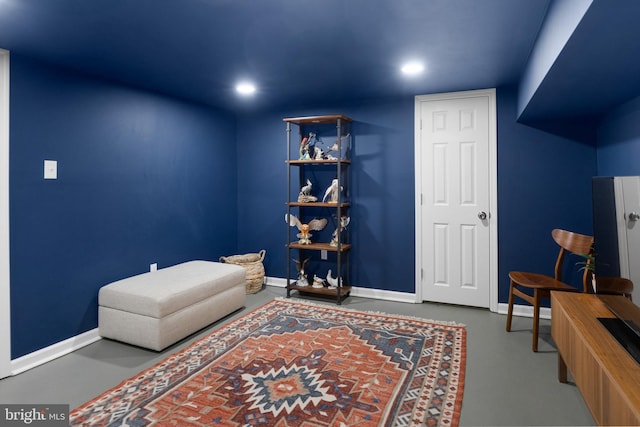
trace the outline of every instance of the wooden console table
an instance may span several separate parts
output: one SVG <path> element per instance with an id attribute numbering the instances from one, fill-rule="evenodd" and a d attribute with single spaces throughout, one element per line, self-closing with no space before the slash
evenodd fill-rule
<path id="1" fill-rule="evenodd" d="M 622 296 L 597 295 L 562 292 L 551 292 L 552 336 L 558 348 L 558 376 L 560 382 L 567 382 L 567 368 L 568 368 L 597 425 L 640 425 L 640 364 L 634 360 L 600 322 L 598 318 L 614 318 L 603 302 L 612 299 L 621 299 L 625 301 L 619 301 L 632 316 L 640 317 L 640 308 Z"/>

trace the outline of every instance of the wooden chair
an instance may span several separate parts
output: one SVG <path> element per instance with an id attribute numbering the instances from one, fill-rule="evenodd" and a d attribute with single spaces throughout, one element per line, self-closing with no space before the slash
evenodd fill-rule
<path id="1" fill-rule="evenodd" d="M 550 298 L 550 292 L 555 290 L 560 291 L 575 291 L 579 289 L 562 282 L 562 269 L 565 256 L 567 252 L 577 254 L 592 254 L 593 248 L 593 237 L 555 228 L 551 233 L 553 238 L 560 247 L 555 266 L 555 273 L 554 277 L 536 273 L 513 271 L 509 273 L 510 285 L 506 331 L 511 331 L 514 296 L 518 296 L 533 305 L 533 335 L 532 350 L 537 353 L 538 347 L 539 315 L 541 299 Z M 582 278 L 583 286 L 582 292 L 588 292 L 591 274 L 586 267 Z M 534 295 L 526 294 L 522 288 L 529 288 Z"/>
<path id="2" fill-rule="evenodd" d="M 624 296 L 630 300 L 632 300 L 632 295 L 634 286 L 632 281 L 626 278 L 618 277 L 603 277 L 596 275 L 596 293 L 599 294 L 620 295 Z"/>

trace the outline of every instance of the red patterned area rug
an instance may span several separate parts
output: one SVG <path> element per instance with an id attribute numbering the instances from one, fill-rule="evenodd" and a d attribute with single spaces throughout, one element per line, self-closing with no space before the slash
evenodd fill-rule
<path id="1" fill-rule="evenodd" d="M 316 304 L 285 299 L 276 299 L 213 332 L 204 338 L 74 410 L 70 415 L 71 425 L 96 426 L 294 426 L 384 426 L 457 425 L 461 411 L 466 357 L 466 331 L 463 325 L 386 314 L 357 311 L 336 306 Z"/>

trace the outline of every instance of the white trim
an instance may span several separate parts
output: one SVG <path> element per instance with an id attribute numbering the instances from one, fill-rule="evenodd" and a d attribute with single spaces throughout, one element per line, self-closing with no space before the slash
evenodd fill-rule
<path id="1" fill-rule="evenodd" d="M 409 293 L 385 290 L 358 287 L 352 286 L 351 293 L 352 296 L 376 299 L 390 301 L 409 303 L 415 303 L 418 301 L 414 293 Z M 286 288 L 286 278 L 266 277 L 266 285 L 282 288 Z"/>
<path id="2" fill-rule="evenodd" d="M 70 338 L 16 359 L 11 362 L 11 374 L 16 375 L 33 368 L 70 353 L 95 342 L 101 339 L 97 328 L 91 330 L 76 336 Z"/>
<path id="3" fill-rule="evenodd" d="M 271 277 L 267 276 L 265 282 L 266 285 L 275 287 L 286 288 L 287 284 L 285 278 Z"/>
<path id="4" fill-rule="evenodd" d="M 70 353 L 95 342 L 101 339 L 97 328 L 39 350 L 11 361 L 10 375 L 16 375 L 33 368 Z M 406 303 L 416 303 L 416 294 L 400 292 L 367 288 L 352 287 L 351 295 L 359 297 Z M 514 316 L 525 317 L 533 317 L 533 307 L 525 305 L 514 305 Z M 266 277 L 266 285 L 281 288 L 286 288 L 286 281 L 284 278 Z M 551 310 L 543 306 L 540 311 L 540 319 L 551 319 Z M 508 309 L 508 305 L 504 303 L 500 303 L 496 311 L 500 314 L 506 314 Z"/>
<path id="5" fill-rule="evenodd" d="M 415 97 L 415 134 L 414 138 L 415 196 L 415 222 L 416 226 L 415 233 L 415 286 L 417 303 L 422 303 L 422 282 L 421 278 L 422 264 L 422 249 L 420 244 L 422 232 L 421 215 L 421 204 L 420 183 L 422 182 L 421 167 L 420 123 L 421 119 L 418 106 L 420 102 L 431 100 L 443 100 L 487 96 L 489 104 L 489 127 L 489 202 L 490 208 L 489 217 L 491 226 L 489 231 L 490 249 L 489 295 L 490 301 L 489 309 L 493 312 L 498 312 L 498 232 L 497 228 L 498 220 L 497 187 L 497 117 L 496 88 L 489 89 L 427 95 L 420 95 Z"/>
<path id="6" fill-rule="evenodd" d="M 0 237 L 0 274 L 0 379 L 11 374 L 11 352 L 10 299 L 10 266 L 9 219 L 9 113 L 10 67 L 8 51 L 0 49 Z"/>
<path id="7" fill-rule="evenodd" d="M 11 370 L 10 375 L 16 375 L 39 366 L 60 357 L 64 356 L 101 339 L 97 328 L 39 350 L 11 361 Z M 360 297 L 399 302 L 406 303 L 416 303 L 416 294 L 366 288 L 362 288 L 352 287 L 351 295 Z M 533 317 L 533 306 L 515 305 L 513 315 L 521 317 Z M 286 287 L 286 280 L 281 278 L 267 277 L 265 285 L 282 288 Z M 540 318 L 545 319 L 551 319 L 551 310 L 543 306 L 540 311 Z M 506 314 L 508 309 L 508 305 L 504 303 L 499 303 L 497 312 L 500 314 Z"/>
<path id="8" fill-rule="evenodd" d="M 416 294 L 366 288 L 352 287 L 351 295 L 355 296 L 376 299 L 409 303 L 422 303 L 416 299 Z M 514 304 L 513 315 L 519 317 L 533 317 L 533 306 L 527 305 L 522 305 Z M 282 278 L 266 277 L 266 285 L 281 288 L 286 288 L 286 279 Z M 508 303 L 498 303 L 493 311 L 499 314 L 507 315 L 508 311 Z M 540 319 L 551 319 L 551 309 L 546 307 L 540 307 Z"/>
<path id="9" fill-rule="evenodd" d="M 533 306 L 527 305 L 514 305 L 513 312 L 514 316 L 522 317 L 526 317 L 533 318 Z M 546 307 L 540 307 L 540 319 L 551 319 L 551 309 Z M 497 313 L 506 315 L 508 312 L 508 303 L 499 303 Z"/>
<path id="10" fill-rule="evenodd" d="M 628 240 L 626 218 L 625 214 L 624 187 L 623 177 L 614 177 L 613 180 L 616 227 L 618 246 L 619 271 L 620 277 L 626 278 L 630 278 L 630 270 L 628 250 Z"/>
<path id="11" fill-rule="evenodd" d="M 415 293 L 409 293 L 377 289 L 353 287 L 351 293 L 353 296 L 376 299 L 399 302 L 416 304 L 422 302 L 417 300 Z"/>

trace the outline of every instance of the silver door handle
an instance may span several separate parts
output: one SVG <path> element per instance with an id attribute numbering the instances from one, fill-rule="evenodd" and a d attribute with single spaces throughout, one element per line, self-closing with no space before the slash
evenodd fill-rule
<path id="1" fill-rule="evenodd" d="M 635 221 L 633 222 L 640 220 L 640 213 L 639 215 L 636 211 L 632 212 L 628 215 L 629 219 L 629 221 Z"/>
<path id="2" fill-rule="evenodd" d="M 486 220 L 487 218 L 487 213 L 483 211 L 482 211 L 477 214 L 479 215 L 477 215 L 480 220 Z"/>

